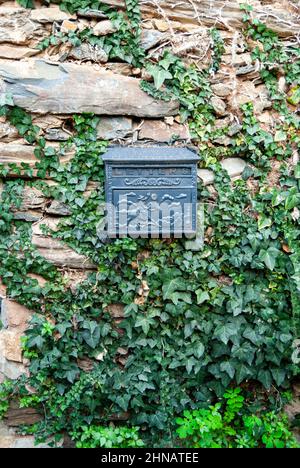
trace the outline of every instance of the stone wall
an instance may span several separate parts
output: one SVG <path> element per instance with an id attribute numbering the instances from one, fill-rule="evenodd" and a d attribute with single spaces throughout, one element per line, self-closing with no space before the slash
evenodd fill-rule
<path id="1" fill-rule="evenodd" d="M 155 101 L 140 89 L 140 79 L 148 79 L 146 71 L 124 63 L 110 62 L 104 50 L 86 44 L 76 47 L 67 45 L 51 46 L 43 52 L 37 49 L 39 42 L 54 31 L 70 32 L 90 27 L 99 36 L 111 33 L 114 25 L 104 16 L 92 11 L 76 15 L 65 14 L 56 6 L 41 6 L 34 10 L 26 10 L 13 1 L 0 1 L 0 93 L 11 93 L 16 104 L 33 114 L 35 124 L 41 127 L 42 134 L 50 145 L 57 147 L 59 143 L 68 139 L 70 132 L 70 117 L 75 113 L 92 112 L 102 117 L 97 130 L 99 139 L 107 139 L 112 144 L 131 145 L 168 144 L 175 139 L 177 145 L 192 145 L 188 127 L 180 123 L 178 102 Z M 240 105 L 250 101 L 254 103 L 254 111 L 263 128 L 268 129 L 274 126 L 277 116 L 271 108 L 267 90 L 261 81 L 258 66 L 252 59 L 241 34 L 242 16 L 238 1 L 207 1 L 179 2 L 175 9 L 172 0 L 140 2 L 143 14 L 142 43 L 147 53 L 155 58 L 166 48 L 171 48 L 176 54 L 184 56 L 188 51 L 196 62 L 205 65 L 209 59 L 211 39 L 207 28 L 217 26 L 226 45 L 220 69 L 212 79 L 213 96 L 211 102 L 217 118 L 216 128 L 230 127 L 229 134 L 215 141 L 216 145 L 230 147 L 233 137 L 240 129 Z M 95 265 L 60 242 L 45 236 L 40 227 L 43 223 L 54 229 L 61 218 L 69 214 L 64 205 L 46 199 L 42 192 L 28 186 L 24 190 L 22 207 L 15 211 L 15 218 L 32 224 L 32 241 L 44 257 L 64 271 L 72 285 L 80 281 Z M 32 312 L 7 297 L 5 287 L 0 283 L 1 317 L 3 328 L 0 332 L 0 381 L 6 377 L 14 379 L 26 371 L 27 362 L 22 356 L 20 341 Z M 251 1 L 257 16 L 289 41 L 291 33 L 300 29 L 299 1 Z M 35 165 L 34 147 L 24 142 L 13 127 L 0 117 L 0 164 L 15 163 Z M 238 158 L 226 158 L 221 163 L 233 178 L 240 176 L 245 166 L 244 161 Z M 213 173 L 199 168 L 199 179 L 207 186 L 213 183 Z M 111 0 L 105 3 L 123 8 L 123 2 Z M 71 151 L 64 156 L 65 163 L 73 157 Z M 280 85 L 285 90 L 286 84 L 283 78 Z M 45 279 L 37 277 L 41 285 Z M 94 187 L 88 186 L 87 195 Z M 50 178 L 46 180 L 49 185 L 53 184 Z"/>

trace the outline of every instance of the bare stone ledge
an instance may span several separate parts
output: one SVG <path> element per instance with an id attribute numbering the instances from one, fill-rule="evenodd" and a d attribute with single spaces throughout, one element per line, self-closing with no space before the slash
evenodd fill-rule
<path id="1" fill-rule="evenodd" d="M 3 356 L 7 361 L 11 361 L 22 364 L 22 356 L 21 339 L 22 333 L 14 329 L 15 330 L 0 330 L 0 348 L 2 349 Z"/>
<path id="2" fill-rule="evenodd" d="M 186 140 L 190 141 L 191 137 L 187 126 L 181 124 L 175 123 L 173 125 L 169 125 L 162 121 L 158 120 L 145 120 L 143 124 L 139 133 L 139 139 L 146 140 L 153 140 L 159 142 L 170 142 L 174 138 L 182 140 Z"/>
<path id="3" fill-rule="evenodd" d="M 24 306 L 12 300 L 6 298 L 2 301 L 1 314 L 1 322 L 5 328 L 14 329 L 21 333 L 25 331 L 27 327 L 28 323 L 32 316 L 32 312 Z"/>
<path id="4" fill-rule="evenodd" d="M 222 166 L 227 172 L 231 178 L 239 177 L 243 172 L 247 164 L 245 161 L 240 158 L 227 158 L 220 162 Z M 214 175 L 213 171 L 206 169 L 198 169 L 198 177 L 202 182 L 204 186 L 211 185 L 214 181 Z"/>
<path id="5" fill-rule="evenodd" d="M 15 46 L 3 44 L 4 45 L 0 45 L 0 58 L 3 59 L 8 59 L 19 60 L 39 54 L 40 50 L 27 47 Z"/>
<path id="6" fill-rule="evenodd" d="M 28 45 L 28 42 L 32 40 L 41 40 L 45 32 L 44 28 L 38 23 L 33 21 L 30 17 L 30 10 L 27 10 L 19 6 L 15 7 L 13 6 L 0 6 L 0 43 L 20 45 Z"/>
<path id="7" fill-rule="evenodd" d="M 135 78 L 127 77 L 104 70 L 101 66 L 81 65 L 68 62 L 64 64 L 32 59 L 27 61 L 0 61 L 0 75 L 3 79 L 5 84 L 2 93 L 11 93 L 14 99 L 15 104 L 31 112 L 43 114 L 51 113 L 58 114 L 68 114 L 90 112 L 100 115 L 116 115 L 156 118 L 178 114 L 178 101 L 167 102 L 154 99 L 140 89 L 140 80 Z"/>
<path id="8" fill-rule="evenodd" d="M 96 269 L 95 265 L 86 257 L 77 253 L 61 242 L 57 240 L 50 237 L 33 235 L 32 238 L 32 242 L 35 246 L 41 255 L 49 262 L 59 267 L 64 268 L 77 269 L 92 270 Z"/>
<path id="9" fill-rule="evenodd" d="M 30 11 L 30 19 L 37 22 L 42 23 L 47 23 L 60 22 L 71 19 L 76 19 L 76 15 L 72 15 L 67 12 L 63 12 L 59 7 L 60 6 L 52 6 L 48 8 L 38 8 Z"/>
<path id="10" fill-rule="evenodd" d="M 228 1 L 220 0 L 204 0 L 182 1 L 175 4 L 174 0 L 161 0 L 158 2 L 154 2 L 150 0 L 144 0 L 141 4 L 141 10 L 144 18 L 162 17 L 162 11 L 169 21 L 181 22 L 181 26 L 186 25 L 207 26 L 211 26 L 229 30 L 233 28 L 242 29 L 244 26 L 243 20 L 244 12 L 240 9 L 241 0 L 232 0 Z M 251 2 L 253 5 L 253 17 L 260 20 L 280 35 L 285 36 L 295 35 L 299 31 L 300 25 L 300 17 L 296 13 L 290 2 L 278 1 L 273 1 L 266 2 L 262 0 L 256 0 Z M 125 8 L 125 0 L 103 0 L 102 3 L 121 8 Z M 159 3 L 160 8 L 156 8 L 153 3 Z"/>
<path id="11" fill-rule="evenodd" d="M 13 142 L 9 143 L 0 143 L 0 164 L 6 165 L 11 164 L 15 164 L 20 167 L 22 163 L 28 164 L 30 168 L 35 168 L 35 166 L 38 161 L 34 154 L 35 147 L 30 145 L 22 144 L 22 142 Z M 71 160 L 74 154 L 74 150 L 70 150 L 70 151 L 60 158 L 61 164 L 66 163 Z M 55 143 L 51 143 L 52 146 L 56 148 L 59 146 Z"/>

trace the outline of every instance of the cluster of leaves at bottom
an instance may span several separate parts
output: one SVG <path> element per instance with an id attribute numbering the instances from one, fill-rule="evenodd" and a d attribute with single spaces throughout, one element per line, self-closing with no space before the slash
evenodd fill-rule
<path id="1" fill-rule="evenodd" d="M 300 448 L 300 447 L 290 430 L 287 416 L 282 414 L 277 415 L 274 411 L 263 413 L 259 415 L 249 413 L 245 404 L 244 398 L 241 394 L 241 388 L 226 391 L 223 401 L 215 405 L 205 409 L 184 412 L 184 417 L 177 419 L 178 428 L 177 433 L 182 441 L 182 446 L 190 448 Z"/>
<path id="2" fill-rule="evenodd" d="M 108 427 L 96 426 L 86 426 L 78 433 L 72 434 L 73 439 L 76 440 L 76 448 L 140 448 L 144 447 L 144 443 L 139 434 L 139 428 L 137 427 L 127 428 L 126 426 L 122 427 L 116 427 L 112 426 Z"/>

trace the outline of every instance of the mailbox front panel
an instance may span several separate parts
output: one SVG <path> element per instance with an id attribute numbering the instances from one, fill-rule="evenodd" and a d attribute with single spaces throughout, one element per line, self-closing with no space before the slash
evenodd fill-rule
<path id="1" fill-rule="evenodd" d="M 181 237 L 185 235 L 191 235 L 196 232 L 197 178 L 196 162 L 184 163 L 175 160 L 173 164 L 165 161 L 160 162 L 155 160 L 147 161 L 143 160 L 131 161 L 112 160 L 106 161 L 106 180 L 108 227 L 108 236 L 113 237 Z"/>

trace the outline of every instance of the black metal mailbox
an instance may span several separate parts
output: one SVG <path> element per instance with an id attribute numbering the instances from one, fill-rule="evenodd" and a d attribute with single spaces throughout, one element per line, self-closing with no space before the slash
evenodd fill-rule
<path id="1" fill-rule="evenodd" d="M 195 235 L 197 227 L 197 165 L 198 157 L 196 153 L 184 148 L 160 147 L 112 147 L 103 157 L 106 169 L 107 228 L 109 237 L 178 237 Z"/>

